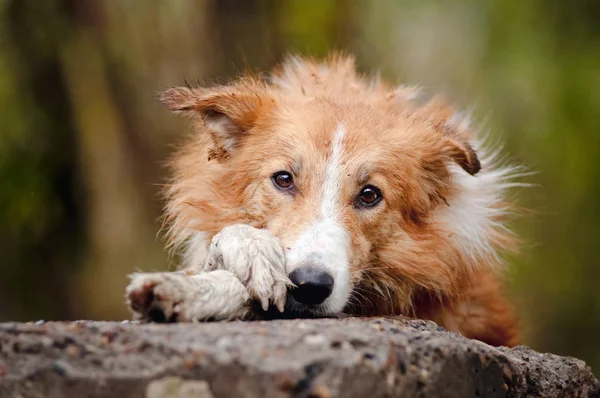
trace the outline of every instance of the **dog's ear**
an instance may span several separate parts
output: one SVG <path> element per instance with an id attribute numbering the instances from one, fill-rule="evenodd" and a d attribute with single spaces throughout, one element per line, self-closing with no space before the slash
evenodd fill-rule
<path id="1" fill-rule="evenodd" d="M 449 146 L 449 155 L 468 173 L 475 176 L 481 169 L 481 164 L 476 152 L 468 141 L 454 138 L 450 136 L 446 138 Z"/>
<path id="2" fill-rule="evenodd" d="M 482 167 L 476 152 L 470 143 L 473 139 L 469 118 L 464 114 L 457 112 L 443 103 L 442 99 L 435 97 L 417 111 L 419 114 L 426 119 L 436 132 L 440 134 L 442 138 L 446 153 L 469 174 L 474 175 L 478 173 Z"/>
<path id="3" fill-rule="evenodd" d="M 235 85 L 206 88 L 175 87 L 167 90 L 160 95 L 160 102 L 169 109 L 176 112 L 192 112 L 200 115 L 205 126 L 213 136 L 218 146 L 228 152 L 237 146 L 241 137 L 254 126 L 260 109 L 273 103 L 272 99 L 268 96 L 265 88 L 258 83 L 250 82 L 244 82 Z"/>

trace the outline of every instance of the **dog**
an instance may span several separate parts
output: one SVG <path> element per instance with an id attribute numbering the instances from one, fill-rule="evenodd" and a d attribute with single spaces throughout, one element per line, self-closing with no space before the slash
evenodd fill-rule
<path id="1" fill-rule="evenodd" d="M 316 317 L 349 314 L 365 316 L 404 315 L 432 320 L 446 328 L 493 345 L 514 346 L 518 340 L 517 320 L 502 290 L 503 268 L 502 253 L 516 249 L 518 239 L 506 226 L 516 207 L 507 199 L 507 191 L 515 185 L 520 168 L 498 165 L 499 150 L 488 150 L 464 113 L 458 112 L 438 96 L 426 98 L 416 86 L 393 86 L 376 78 L 361 77 L 351 56 L 336 54 L 323 61 L 291 56 L 265 79 L 246 75 L 226 85 L 206 87 L 175 87 L 162 93 L 159 100 L 171 111 L 188 115 L 194 122 L 194 131 L 174 157 L 172 164 L 173 177 L 166 189 L 165 221 L 171 247 L 182 248 L 182 271 L 133 274 L 126 292 L 127 303 L 138 319 L 168 322 L 250 319 L 275 311 L 289 317 Z"/>

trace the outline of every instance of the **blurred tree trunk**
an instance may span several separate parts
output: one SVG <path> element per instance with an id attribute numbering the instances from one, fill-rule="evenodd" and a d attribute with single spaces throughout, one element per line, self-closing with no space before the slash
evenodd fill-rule
<path id="1" fill-rule="evenodd" d="M 194 25 L 186 34 L 197 39 L 185 41 L 177 40 L 173 32 L 181 22 L 174 18 L 168 20 L 160 37 L 142 37 L 130 35 L 144 31 L 143 27 L 161 28 L 156 10 L 140 7 L 132 11 L 125 3 L 103 3 L 92 1 L 75 2 L 76 32 L 66 44 L 62 53 L 63 65 L 76 125 L 81 178 L 88 189 L 87 218 L 89 245 L 83 270 L 75 285 L 75 296 L 79 298 L 76 314 L 95 319 L 111 319 L 128 317 L 123 301 L 123 293 L 127 280 L 123 275 L 138 270 L 164 270 L 168 264 L 160 240 L 156 235 L 159 224 L 152 221 L 158 219 L 157 184 L 161 181 L 156 159 L 163 147 L 157 151 L 149 137 L 156 137 L 156 127 L 152 128 L 149 124 L 158 119 L 147 113 L 138 116 L 136 109 L 151 109 L 157 105 L 149 104 L 157 88 L 145 83 L 159 75 L 160 62 L 148 65 L 144 63 L 168 46 L 174 44 L 178 51 L 194 55 L 195 59 L 203 59 L 203 55 L 194 44 L 204 36 L 202 29 L 206 12 L 192 4 L 178 3 L 187 14 L 194 17 Z M 127 52 L 131 48 L 139 53 L 127 60 Z M 136 118 L 148 118 L 147 122 L 137 122 Z M 145 103 L 146 107 L 136 107 L 137 103 Z M 190 44 L 193 48 L 186 48 L 181 44 Z"/>
<path id="2" fill-rule="evenodd" d="M 107 74 L 102 45 L 94 31 L 81 27 L 63 51 L 64 73 L 67 83 L 77 131 L 77 144 L 81 178 L 87 185 L 87 220 L 89 243 L 87 258 L 81 279 L 77 284 L 74 297 L 81 298 L 77 302 L 77 312 L 93 319 L 125 315 L 122 299 L 116 292 L 125 285 L 125 281 L 116 278 L 142 262 L 153 252 L 143 247 L 147 237 L 146 228 L 141 228 L 147 219 L 145 201 L 135 180 L 132 148 L 127 146 L 125 128 L 120 111 L 115 107 L 116 103 Z M 83 1 L 77 7 L 84 7 Z"/>

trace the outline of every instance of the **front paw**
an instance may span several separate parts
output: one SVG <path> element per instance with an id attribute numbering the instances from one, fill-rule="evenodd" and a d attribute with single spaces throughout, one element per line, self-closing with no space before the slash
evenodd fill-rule
<path id="1" fill-rule="evenodd" d="M 134 274 L 130 276 L 131 281 L 126 290 L 126 298 L 128 306 L 134 311 L 136 318 L 149 320 L 157 322 L 162 322 L 175 321 L 177 316 L 176 307 L 183 301 L 183 290 L 175 280 L 169 273 L 148 273 L 146 274 Z"/>
<path id="2" fill-rule="evenodd" d="M 208 270 L 223 269 L 234 273 L 246 287 L 252 298 L 260 302 L 263 309 L 268 310 L 269 305 L 273 303 L 282 313 L 285 305 L 287 288 L 293 285 L 287 275 L 285 268 L 285 256 L 281 242 L 267 230 L 254 228 L 247 225 L 237 224 L 225 228 L 212 239 L 204 269 Z"/>
<path id="3" fill-rule="evenodd" d="M 213 320 L 226 320 L 242 318 L 247 314 L 251 299 L 246 289 L 234 274 L 224 271 L 216 271 L 189 276 L 173 273 L 149 273 L 133 274 L 129 285 L 126 290 L 126 297 L 127 303 L 134 313 L 137 319 L 147 320 L 157 322 L 187 322 Z"/>

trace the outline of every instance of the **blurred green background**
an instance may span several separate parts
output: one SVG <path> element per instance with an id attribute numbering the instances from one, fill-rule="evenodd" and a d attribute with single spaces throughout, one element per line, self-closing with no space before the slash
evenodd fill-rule
<path id="1" fill-rule="evenodd" d="M 159 183 L 165 180 L 164 162 L 184 129 L 184 121 L 169 114 L 154 100 L 157 91 L 191 80 L 222 81 L 249 67 L 256 71 L 269 69 L 290 50 L 321 57 L 331 49 L 343 49 L 356 54 L 361 71 L 377 71 L 393 81 L 423 84 L 428 91 L 442 91 L 465 109 L 475 105 L 474 114 L 493 138 L 505 143 L 512 159 L 539 173 L 526 180 L 536 185 L 517 193 L 522 205 L 532 210 L 514 226 L 526 240 L 521 254 L 511 258 L 510 293 L 518 307 L 525 331 L 525 343 L 539 350 L 581 357 L 600 370 L 600 264 L 598 230 L 600 223 L 600 3 L 582 0 L 476 1 L 354 1 L 110 0 L 0 0 L 0 320 L 73 319 L 122 319 L 129 316 L 122 302 L 127 273 L 133 270 L 161 270 L 173 265 L 161 242 Z"/>

